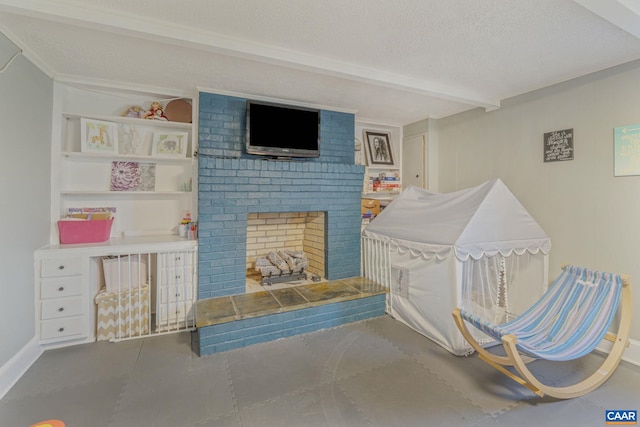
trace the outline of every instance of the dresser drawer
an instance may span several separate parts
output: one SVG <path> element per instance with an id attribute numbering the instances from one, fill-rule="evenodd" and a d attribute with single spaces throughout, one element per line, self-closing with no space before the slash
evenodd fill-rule
<path id="1" fill-rule="evenodd" d="M 191 267 L 194 262 L 194 252 L 172 252 L 170 253 L 164 253 L 158 254 L 158 263 L 161 268 L 181 268 L 185 266 Z"/>
<path id="2" fill-rule="evenodd" d="M 164 304 L 170 302 L 188 301 L 192 301 L 193 297 L 193 287 L 190 283 L 182 286 L 170 286 L 162 287 L 158 289 L 160 303 Z"/>
<path id="3" fill-rule="evenodd" d="M 84 316 L 75 316 L 71 317 L 41 321 L 41 327 L 40 336 L 41 340 L 69 337 L 72 336 L 80 336 L 84 334 Z"/>
<path id="4" fill-rule="evenodd" d="M 75 257 L 70 258 L 61 258 L 43 259 L 41 262 L 41 268 L 40 277 L 55 277 L 66 276 L 81 275 L 82 263 L 81 258 Z"/>
<path id="5" fill-rule="evenodd" d="M 158 324 L 162 325 L 162 324 L 179 322 L 184 321 L 189 317 L 193 315 L 192 309 L 194 305 L 190 302 L 178 302 L 176 303 L 162 304 L 159 308 Z"/>
<path id="6" fill-rule="evenodd" d="M 194 278 L 193 272 L 193 268 L 194 267 L 190 266 L 186 268 L 176 268 L 160 269 L 158 283 L 159 287 L 172 286 L 172 285 L 191 284 Z"/>
<path id="7" fill-rule="evenodd" d="M 68 276 L 70 277 L 46 278 L 41 279 L 41 293 L 40 295 L 41 299 L 46 299 L 81 295 L 83 294 L 82 283 L 82 276 Z"/>
<path id="8" fill-rule="evenodd" d="M 45 300 L 41 302 L 41 320 L 51 319 L 79 315 L 83 314 L 83 297 L 71 297 L 69 298 L 64 298 Z"/>

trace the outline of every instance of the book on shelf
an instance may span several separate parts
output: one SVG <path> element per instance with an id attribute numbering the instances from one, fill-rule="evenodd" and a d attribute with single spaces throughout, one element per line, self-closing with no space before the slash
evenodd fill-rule
<path id="1" fill-rule="evenodd" d="M 394 191 L 398 192 L 401 191 L 401 185 L 399 184 L 382 184 L 378 182 L 379 183 L 373 183 L 372 188 L 374 192 L 389 191 L 389 192 Z"/>

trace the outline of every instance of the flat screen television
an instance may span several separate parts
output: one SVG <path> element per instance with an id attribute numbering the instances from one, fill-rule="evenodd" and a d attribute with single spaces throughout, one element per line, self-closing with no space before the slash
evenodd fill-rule
<path id="1" fill-rule="evenodd" d="M 255 101 L 247 101 L 246 130 L 246 153 L 280 158 L 309 157 L 320 157 L 320 111 L 308 108 Z"/>

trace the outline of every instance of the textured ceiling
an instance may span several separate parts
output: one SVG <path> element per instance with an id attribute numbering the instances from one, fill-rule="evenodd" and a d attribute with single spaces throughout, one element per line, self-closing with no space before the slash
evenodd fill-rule
<path id="1" fill-rule="evenodd" d="M 622 7 L 634 18 L 633 4 L 639 0 L 377 0 L 244 0 L 240 1 L 218 0 L 0 0 L 0 30 L 20 47 L 29 58 L 55 78 L 66 80 L 119 82 L 128 85 L 142 85 L 190 93 L 199 88 L 281 99 L 355 111 L 359 119 L 391 123 L 406 124 L 429 117 L 439 118 L 477 107 L 498 108 L 502 99 L 640 58 L 640 39 L 581 5 L 585 3 Z"/>

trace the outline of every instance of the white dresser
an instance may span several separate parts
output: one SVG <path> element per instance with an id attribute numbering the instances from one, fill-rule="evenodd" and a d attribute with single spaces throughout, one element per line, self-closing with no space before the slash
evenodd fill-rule
<path id="1" fill-rule="evenodd" d="M 39 312 L 40 338 L 41 342 L 57 342 L 62 340 L 87 338 L 90 334 L 88 327 L 90 323 L 89 312 L 86 308 L 88 299 L 87 276 L 83 266 L 83 259 L 78 256 L 52 256 L 41 260 L 37 270 L 39 286 Z"/>
<path id="2" fill-rule="evenodd" d="M 195 252 L 170 252 L 166 253 L 159 253 L 157 259 L 157 289 L 156 326 L 160 329 L 171 329 L 177 326 L 185 327 L 194 326 L 188 319 L 195 319 L 193 313 L 195 301 L 195 290 L 191 283 L 197 282 L 196 262 L 194 258 Z"/>
<path id="3" fill-rule="evenodd" d="M 103 243 L 64 245 L 48 245 L 35 252 L 35 287 L 37 335 L 42 346 L 61 346 L 94 341 L 96 337 L 96 324 L 97 308 L 94 299 L 104 283 L 102 258 L 106 256 L 126 256 L 137 255 L 151 260 L 150 294 L 153 324 L 144 335 L 151 335 L 158 332 L 177 331 L 195 327 L 195 302 L 197 298 L 197 241 L 184 239 L 174 235 L 116 238 Z"/>

